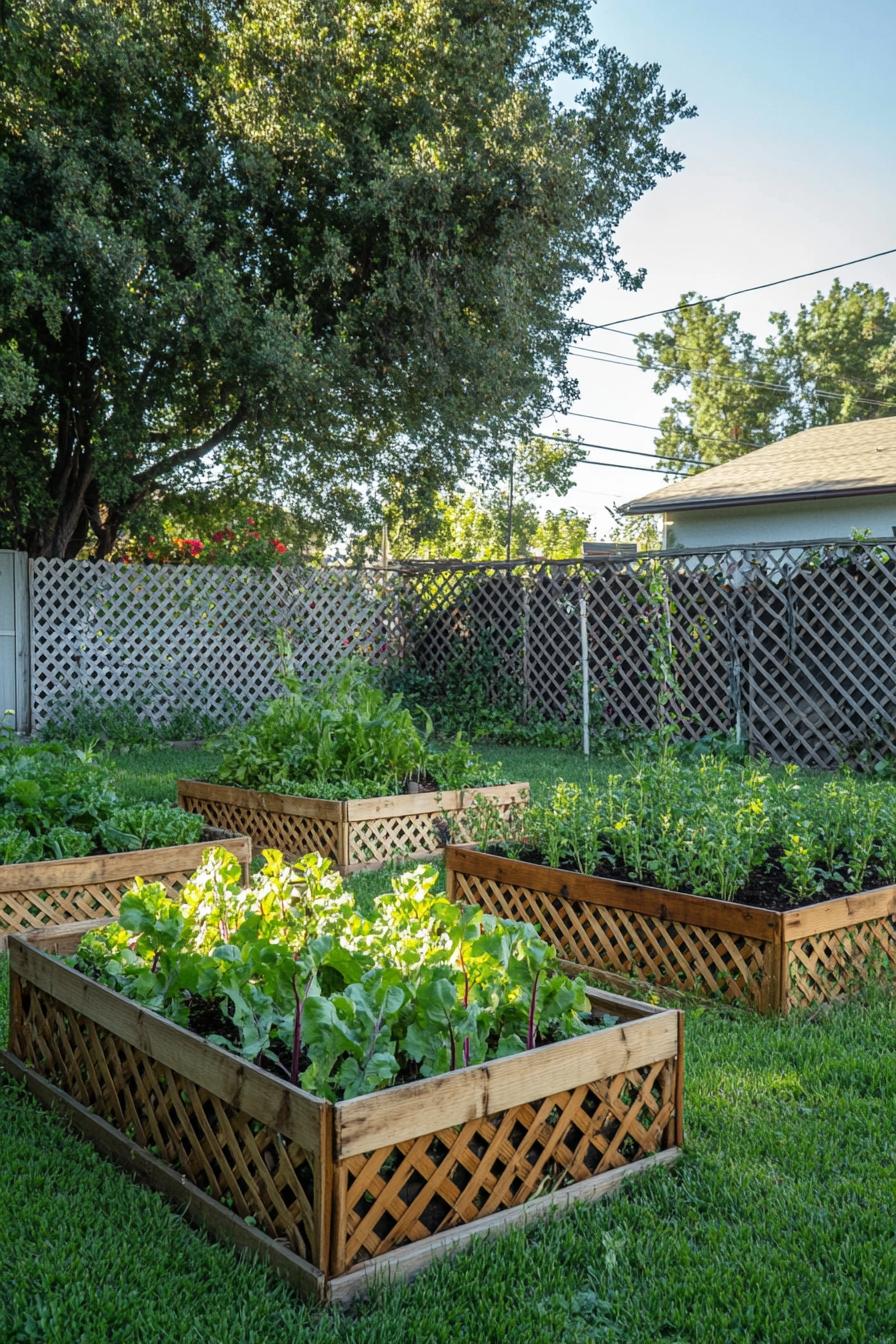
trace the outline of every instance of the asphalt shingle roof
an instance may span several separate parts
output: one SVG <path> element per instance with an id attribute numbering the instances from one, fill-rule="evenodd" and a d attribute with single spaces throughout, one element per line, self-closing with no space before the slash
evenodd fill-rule
<path id="1" fill-rule="evenodd" d="M 708 468 L 623 505 L 624 513 L 659 513 L 682 509 L 773 502 L 795 499 L 896 491 L 896 416 L 808 429 L 718 466 Z"/>

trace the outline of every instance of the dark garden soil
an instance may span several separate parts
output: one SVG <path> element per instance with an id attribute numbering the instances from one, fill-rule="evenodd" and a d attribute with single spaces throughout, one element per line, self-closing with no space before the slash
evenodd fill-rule
<path id="1" fill-rule="evenodd" d="M 825 901 L 856 893 L 854 888 L 849 886 L 846 879 L 833 875 L 824 885 L 821 891 L 810 900 L 792 899 L 788 891 L 788 881 L 779 861 L 780 853 L 772 850 L 764 867 L 753 871 L 746 885 L 732 898 L 731 902 L 776 911 L 787 911 L 812 906 Z M 656 885 L 648 876 L 641 878 L 634 877 L 623 868 L 606 863 L 597 867 L 591 875 L 650 887 Z M 497 845 L 490 847 L 488 852 L 497 856 L 517 858 L 525 862 L 548 866 L 541 851 L 524 847 L 509 854 L 504 847 Z M 869 865 L 861 890 L 866 891 L 891 884 L 877 871 Z M 708 895 L 695 892 L 685 883 L 674 889 L 692 895 Z M 571 862 L 561 862 L 560 869 L 578 873 L 578 868 Z"/>

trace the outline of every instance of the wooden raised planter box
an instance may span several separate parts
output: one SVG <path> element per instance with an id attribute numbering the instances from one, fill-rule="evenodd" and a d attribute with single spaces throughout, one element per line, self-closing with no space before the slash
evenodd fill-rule
<path id="1" fill-rule="evenodd" d="M 306 1294 L 319 1300 L 348 1298 L 364 1290 L 374 1274 L 407 1278 L 437 1255 L 477 1234 L 493 1233 L 572 1202 L 606 1195 L 626 1177 L 675 1160 L 682 1138 L 683 1014 L 592 992 L 594 1008 L 625 1020 L 589 1035 L 334 1105 L 228 1053 L 59 962 L 49 954 L 74 952 L 85 926 L 10 938 L 10 1045 L 0 1062 L 43 1103 L 60 1113 L 104 1153 L 161 1191 L 214 1234 L 254 1251 Z"/>
<path id="2" fill-rule="evenodd" d="M 164 884 L 171 894 L 176 893 L 199 866 L 209 845 L 221 846 L 232 853 L 242 865 L 244 882 L 248 884 L 252 842 L 244 836 L 207 826 L 199 842 L 153 849 L 0 866 L 0 950 L 5 946 L 9 934 L 117 914 L 122 897 L 137 876 Z"/>
<path id="3" fill-rule="evenodd" d="M 617 983 L 635 981 L 717 997 L 767 1013 L 786 1013 L 790 1008 L 830 1001 L 887 971 L 896 971 L 896 886 L 890 886 L 783 912 L 581 874 L 488 854 L 470 846 L 451 846 L 446 849 L 446 885 L 451 899 L 477 904 L 495 915 L 536 924 L 570 969 L 595 972 Z"/>
<path id="4" fill-rule="evenodd" d="M 278 848 L 291 859 L 314 851 L 332 860 L 342 873 L 375 870 L 394 858 L 431 859 L 440 856 L 443 843 L 438 834 L 438 823 L 449 817 L 457 840 L 470 839 L 465 825 L 466 811 L 477 797 L 492 801 L 502 816 L 528 799 L 529 785 L 524 783 L 337 801 L 266 792 L 192 780 L 177 781 L 178 804 L 185 810 L 200 813 L 211 823 L 247 834 L 258 848 Z"/>

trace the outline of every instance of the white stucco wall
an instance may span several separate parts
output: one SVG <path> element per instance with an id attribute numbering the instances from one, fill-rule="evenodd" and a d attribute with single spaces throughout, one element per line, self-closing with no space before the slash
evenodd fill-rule
<path id="1" fill-rule="evenodd" d="M 666 514 L 666 546 L 682 549 L 694 549 L 762 542 L 812 540 L 829 538 L 848 539 L 855 530 L 868 530 L 874 538 L 892 538 L 896 533 L 896 493 L 782 504 L 686 510 Z"/>

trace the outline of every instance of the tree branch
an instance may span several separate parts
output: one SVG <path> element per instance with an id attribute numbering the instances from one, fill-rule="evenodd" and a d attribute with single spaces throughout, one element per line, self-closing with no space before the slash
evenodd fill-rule
<path id="1" fill-rule="evenodd" d="M 157 463 L 134 477 L 134 485 L 143 490 L 168 472 L 180 466 L 199 461 L 238 429 L 246 420 L 248 416 L 247 409 L 243 403 L 231 417 L 203 442 L 189 449 L 184 449 Z"/>

